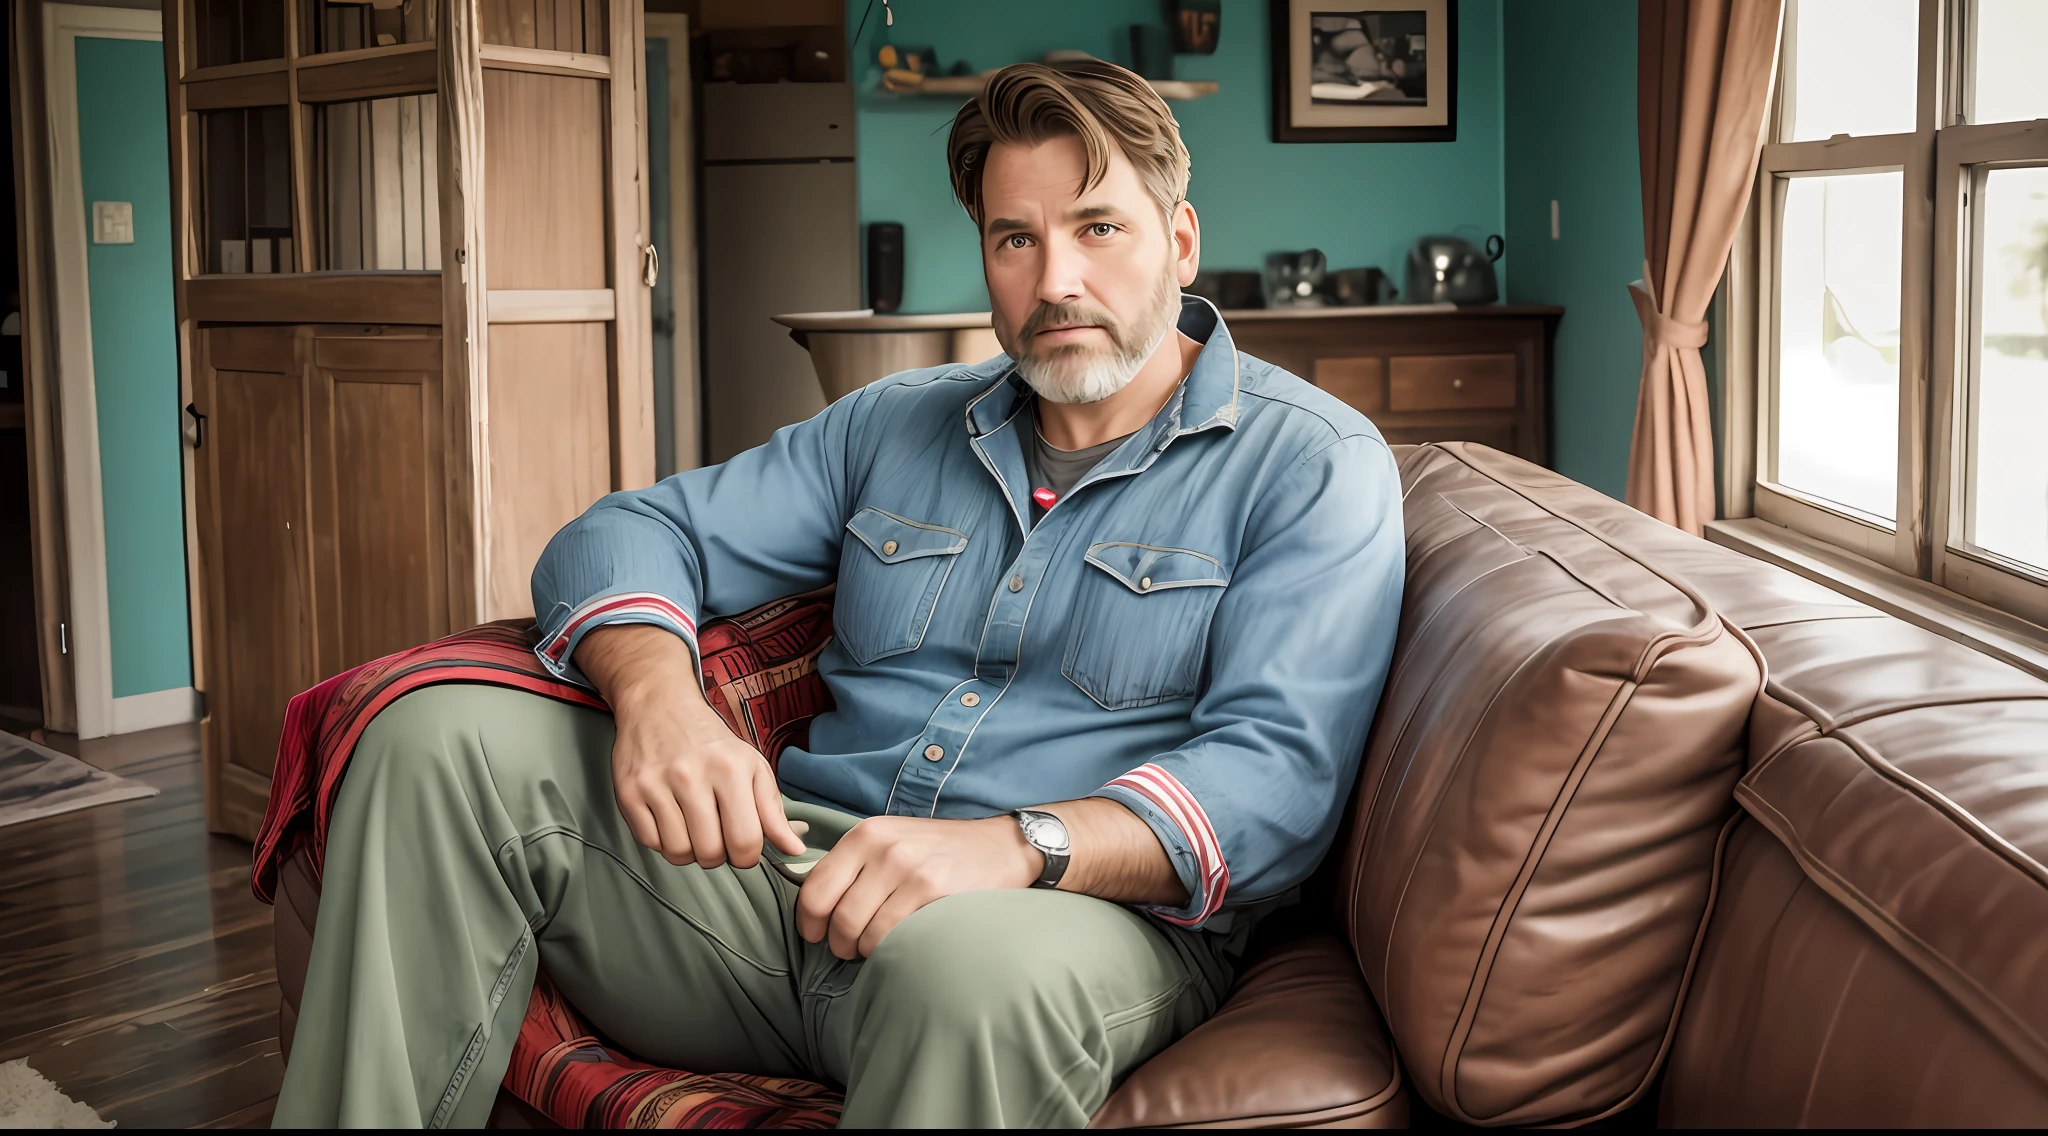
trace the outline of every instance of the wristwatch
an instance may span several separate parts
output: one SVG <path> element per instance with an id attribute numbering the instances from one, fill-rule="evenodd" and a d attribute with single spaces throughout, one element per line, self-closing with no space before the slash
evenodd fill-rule
<path id="1" fill-rule="evenodd" d="M 1044 856 L 1044 868 L 1039 877 L 1031 886 L 1035 888 L 1055 889 L 1069 864 L 1070 840 L 1063 822 L 1054 814 L 1040 810 L 1020 809 L 1013 812 L 1018 821 L 1024 840 Z"/>

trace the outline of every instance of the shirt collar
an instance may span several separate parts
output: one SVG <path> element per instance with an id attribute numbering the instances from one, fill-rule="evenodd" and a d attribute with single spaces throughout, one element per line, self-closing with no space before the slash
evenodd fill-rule
<path id="1" fill-rule="evenodd" d="M 1162 446 L 1172 438 L 1219 426 L 1234 429 L 1238 411 L 1239 374 L 1236 348 L 1220 313 L 1207 299 L 1183 294 L 1176 330 L 1203 344 L 1193 367 L 1151 422 L 1139 431 L 1154 446 Z M 1017 372 L 1007 353 L 965 369 L 963 375 L 994 380 L 989 388 L 966 404 L 967 431 L 976 438 L 996 431 L 1013 418 L 1033 392 Z"/>

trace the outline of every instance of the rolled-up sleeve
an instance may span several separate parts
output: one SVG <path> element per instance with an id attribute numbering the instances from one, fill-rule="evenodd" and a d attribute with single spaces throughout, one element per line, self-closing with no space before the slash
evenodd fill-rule
<path id="1" fill-rule="evenodd" d="M 1166 849 L 1190 898 L 1181 909 L 1147 908 L 1165 921 L 1199 928 L 1227 910 L 1281 894 L 1305 880 L 1329 848 L 1351 789 L 1393 653 L 1405 574 L 1405 547 L 1398 474 L 1388 448 L 1376 436 L 1356 435 L 1340 439 L 1303 458 L 1265 493 L 1252 513 L 1252 529 L 1208 630 L 1208 679 L 1192 712 L 1192 740 L 1113 780 L 1096 794 L 1121 802 L 1147 822 Z"/>
<path id="2" fill-rule="evenodd" d="M 646 489 L 609 494 L 559 531 L 541 554 L 530 581 L 539 634 L 536 654 L 559 677 L 589 685 L 572 661 L 578 643 L 593 628 L 624 622 L 655 624 L 683 637 L 696 654 L 696 629 L 703 616 L 744 611 L 778 597 L 820 588 L 834 579 L 845 520 L 850 447 L 870 396 L 865 390 L 843 398 L 810 420 L 779 429 L 768 442 L 721 464 L 677 474 Z"/>

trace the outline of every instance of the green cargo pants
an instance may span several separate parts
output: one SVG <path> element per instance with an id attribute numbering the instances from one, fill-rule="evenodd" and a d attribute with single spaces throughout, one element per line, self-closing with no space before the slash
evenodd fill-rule
<path id="1" fill-rule="evenodd" d="M 1122 1076 L 1212 1013 L 1227 990 L 1236 940 L 1167 928 L 1112 903 L 1052 890 L 967 892 L 934 902 L 899 924 L 866 961 L 844 962 L 795 931 L 795 887 L 770 869 L 674 867 L 634 840 L 614 804 L 608 764 L 614 729 L 609 715 L 502 688 L 451 684 L 413 692 L 380 713 L 359 742 L 330 826 L 318 926 L 292 1055 L 274 1117 L 278 1126 L 480 1126 L 489 1115 L 540 965 L 601 1032 L 637 1058 L 686 1070 L 808 1077 L 846 1087 L 845 1126 L 1081 1126 Z M 843 832 L 855 818 L 792 802 L 814 834 Z"/>

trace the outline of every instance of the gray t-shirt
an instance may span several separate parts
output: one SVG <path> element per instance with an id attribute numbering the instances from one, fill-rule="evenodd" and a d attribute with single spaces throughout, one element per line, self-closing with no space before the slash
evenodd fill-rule
<path id="1" fill-rule="evenodd" d="M 1044 439 L 1038 427 L 1037 411 L 1035 402 L 1031 412 L 1030 430 L 1024 448 L 1026 470 L 1031 490 L 1048 489 L 1058 499 L 1066 496 L 1097 463 L 1120 446 L 1131 434 L 1125 435 L 1085 449 L 1068 451 L 1054 447 Z M 1043 516 L 1046 510 L 1034 495 L 1031 502 L 1031 519 L 1034 526 Z"/>

